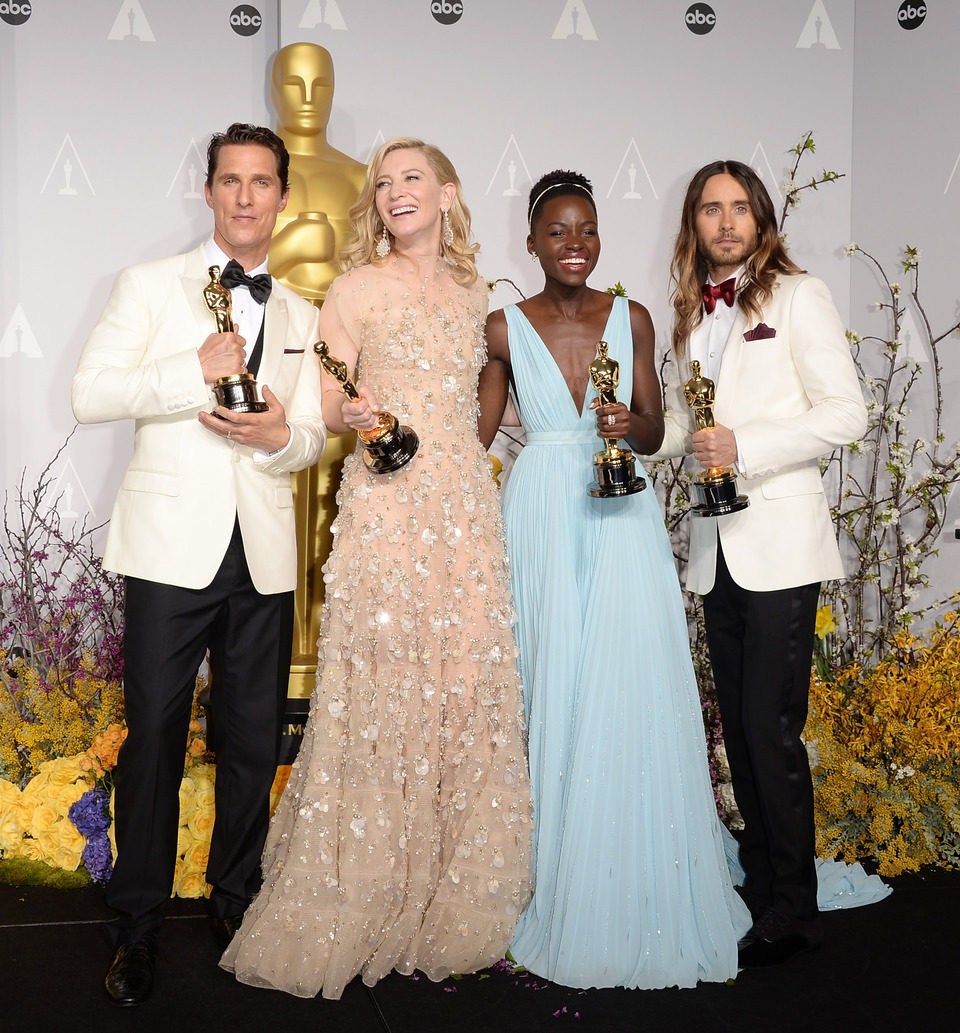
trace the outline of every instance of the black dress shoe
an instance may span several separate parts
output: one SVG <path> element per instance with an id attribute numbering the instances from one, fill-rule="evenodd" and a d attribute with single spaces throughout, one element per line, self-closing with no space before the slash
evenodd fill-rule
<path id="1" fill-rule="evenodd" d="M 802 953 L 818 949 L 822 939 L 818 921 L 795 919 L 785 915 L 770 906 L 738 944 L 738 964 L 740 968 L 763 967 L 781 964 Z"/>
<path id="2" fill-rule="evenodd" d="M 242 923 L 243 914 L 232 916 L 211 916 L 211 927 L 215 942 L 221 951 L 226 950 Z"/>
<path id="3" fill-rule="evenodd" d="M 111 1000 L 119 1006 L 132 1006 L 140 1004 L 147 999 L 152 989 L 157 937 L 153 934 L 140 939 L 121 944 L 117 949 L 104 981 L 106 991 Z"/>

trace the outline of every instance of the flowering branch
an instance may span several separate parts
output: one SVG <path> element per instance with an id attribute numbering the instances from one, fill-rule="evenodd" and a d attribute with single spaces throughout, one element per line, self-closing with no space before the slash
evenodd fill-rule
<path id="1" fill-rule="evenodd" d="M 790 211 L 799 205 L 802 191 L 810 189 L 817 190 L 820 184 L 835 182 L 846 175 L 823 169 L 819 177 L 814 176 L 807 182 L 800 184 L 796 183 L 796 175 L 802 158 L 807 152 L 814 153 L 816 149 L 812 131 L 808 131 L 800 142 L 787 152 L 796 155 L 796 159 L 787 180 L 784 184 L 784 202 L 779 223 L 778 230 L 782 234 L 784 224 Z"/>

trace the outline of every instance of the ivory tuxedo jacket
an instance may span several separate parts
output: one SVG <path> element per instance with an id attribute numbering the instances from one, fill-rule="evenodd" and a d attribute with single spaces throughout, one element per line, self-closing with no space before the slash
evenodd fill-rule
<path id="1" fill-rule="evenodd" d="M 717 518 L 690 517 L 690 554 L 686 587 L 700 595 L 709 592 L 714 585 L 718 535 L 731 576 L 738 585 L 750 591 L 776 590 L 842 577 L 843 568 L 819 468 L 820 457 L 863 436 L 868 421 L 859 381 L 842 323 L 825 284 L 815 277 L 804 274 L 780 277 L 760 321 L 750 324 L 739 310 L 726 344 L 716 384 L 714 420 L 735 431 L 745 469 L 738 476 L 738 490 L 751 500 L 747 509 Z M 665 438 L 654 459 L 690 454 L 695 419 L 682 394 L 682 384 L 691 376 L 688 357 L 671 364 L 666 389 Z"/>
<path id="2" fill-rule="evenodd" d="M 313 464 L 322 453 L 326 438 L 320 403 L 320 366 L 311 346 L 317 339 L 318 310 L 275 280 L 265 310 L 263 351 L 257 381 L 270 387 L 283 404 L 293 433 L 287 450 L 275 457 L 256 463 L 253 450 L 212 434 L 198 422 L 198 411 L 215 406 L 212 387 L 204 382 L 197 351 L 216 325 L 201 293 L 209 278 L 202 246 L 188 253 L 131 267 L 120 272 L 101 318 L 85 345 L 72 386 L 73 411 L 81 423 L 135 419 L 135 449 L 115 502 L 104 557 L 104 568 L 129 576 L 189 588 L 202 588 L 210 584 L 226 551 L 238 516 L 252 581 L 259 592 L 269 594 L 294 590 L 297 576 L 293 499 L 290 473 Z"/>

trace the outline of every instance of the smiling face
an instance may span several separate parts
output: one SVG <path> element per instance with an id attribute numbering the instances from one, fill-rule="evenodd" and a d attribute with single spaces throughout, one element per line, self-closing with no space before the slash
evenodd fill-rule
<path id="1" fill-rule="evenodd" d="M 441 183 L 431 167 L 423 151 L 411 148 L 392 150 L 383 159 L 375 183 L 375 203 L 377 211 L 386 228 L 401 245 L 421 241 L 427 244 L 435 243 L 438 251 L 442 210 L 449 208 L 456 194 L 453 183 Z"/>
<path id="2" fill-rule="evenodd" d="M 228 256 L 235 259 L 248 271 L 261 264 L 266 258 L 278 213 L 286 206 L 288 191 L 283 190 L 278 172 L 276 155 L 267 146 L 250 143 L 224 145 L 219 151 L 211 185 L 204 185 L 207 204 L 214 211 L 214 240 Z"/>
<path id="3" fill-rule="evenodd" d="M 549 198 L 542 206 L 536 216 L 532 232 L 528 239 L 528 251 L 536 253 L 546 276 L 566 285 L 574 286 L 584 282 L 596 266 L 601 250 L 596 214 L 588 198 L 581 193 Z"/>
<path id="4" fill-rule="evenodd" d="M 698 246 L 714 282 L 719 283 L 733 275 L 757 248 L 759 241 L 757 223 L 746 190 L 737 179 L 726 172 L 709 177 L 704 185 L 695 219 Z"/>

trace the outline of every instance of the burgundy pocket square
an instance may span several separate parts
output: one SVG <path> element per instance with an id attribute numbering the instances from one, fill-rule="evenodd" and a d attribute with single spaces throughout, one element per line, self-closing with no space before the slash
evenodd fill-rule
<path id="1" fill-rule="evenodd" d="M 749 341 L 762 340 L 776 337 L 776 330 L 761 322 L 753 329 L 744 334 L 744 340 Z"/>
<path id="2" fill-rule="evenodd" d="M 304 354 L 304 349 L 300 348 L 285 348 L 283 354 Z"/>

